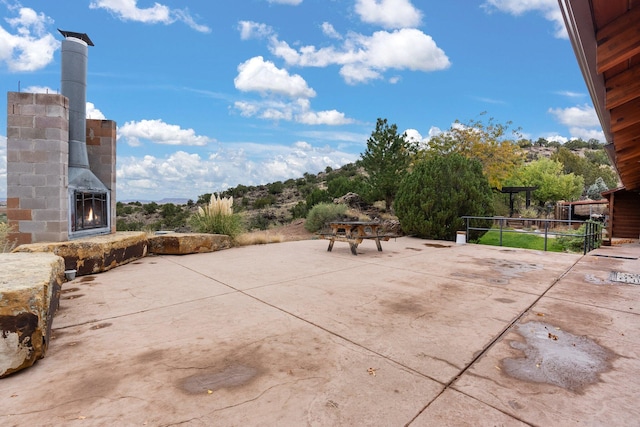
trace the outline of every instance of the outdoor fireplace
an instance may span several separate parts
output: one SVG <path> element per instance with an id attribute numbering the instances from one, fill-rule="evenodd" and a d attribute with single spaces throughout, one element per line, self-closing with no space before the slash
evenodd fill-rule
<path id="1" fill-rule="evenodd" d="M 60 31 L 64 38 L 61 51 L 61 85 L 59 94 L 47 93 L 9 92 L 7 99 L 7 218 L 10 229 L 8 239 L 20 245 L 41 242 L 60 242 L 82 237 L 115 233 L 116 163 L 116 123 L 111 120 L 86 118 L 86 85 L 88 46 L 94 45 L 86 34 Z"/>

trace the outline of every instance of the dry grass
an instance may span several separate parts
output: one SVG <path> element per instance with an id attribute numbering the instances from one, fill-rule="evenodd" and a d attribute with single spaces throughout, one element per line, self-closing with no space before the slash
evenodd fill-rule
<path id="1" fill-rule="evenodd" d="M 348 209 L 346 213 L 346 214 L 350 216 L 351 217 L 356 217 L 358 221 L 362 221 L 366 222 L 367 221 L 371 221 L 371 217 L 368 215 L 362 212 L 355 209 Z"/>
<path id="2" fill-rule="evenodd" d="M 282 243 L 285 239 L 283 235 L 266 231 L 262 231 L 263 232 L 244 233 L 240 235 L 235 239 L 235 243 L 239 246 L 245 246 L 262 244 L 277 243 Z"/>
<path id="3" fill-rule="evenodd" d="M 0 253 L 7 253 L 12 251 L 16 246 L 16 242 L 8 239 L 8 235 L 12 230 L 7 223 L 0 223 Z"/>

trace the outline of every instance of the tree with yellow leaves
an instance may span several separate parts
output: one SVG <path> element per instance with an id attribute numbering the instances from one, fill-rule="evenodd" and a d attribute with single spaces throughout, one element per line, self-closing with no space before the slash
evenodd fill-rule
<path id="1" fill-rule="evenodd" d="M 495 123 L 492 117 L 485 126 L 481 121 L 472 120 L 465 124 L 456 120 L 449 130 L 431 138 L 427 149 L 421 153 L 421 157 L 437 156 L 452 153 L 458 153 L 468 158 L 478 160 L 482 165 L 482 169 L 491 187 L 500 189 L 505 181 L 514 174 L 524 161 L 524 153 L 517 143 L 520 138 L 517 129 L 512 132 L 514 138 L 508 138 L 507 134 L 511 121 L 504 124 Z"/>

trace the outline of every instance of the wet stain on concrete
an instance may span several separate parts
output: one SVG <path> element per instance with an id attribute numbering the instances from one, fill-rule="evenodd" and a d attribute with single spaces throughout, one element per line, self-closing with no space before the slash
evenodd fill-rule
<path id="1" fill-rule="evenodd" d="M 416 301 L 416 298 L 412 297 L 403 297 L 399 299 L 391 301 L 387 300 L 382 301 L 379 303 L 390 311 L 397 314 L 407 314 L 411 315 L 420 314 L 424 313 L 428 311 L 426 307 Z"/>
<path id="2" fill-rule="evenodd" d="M 509 304 L 510 303 L 515 303 L 516 301 L 511 299 L 505 298 L 495 298 L 494 300 L 498 302 Z"/>
<path id="3" fill-rule="evenodd" d="M 95 330 L 102 329 L 108 327 L 112 325 L 112 323 L 101 323 L 96 325 L 95 325 L 90 328 L 91 330 Z"/>
<path id="4" fill-rule="evenodd" d="M 61 290 L 61 292 L 62 294 L 74 292 L 79 291 L 80 289 L 76 287 L 72 288 L 66 288 Z"/>
<path id="5" fill-rule="evenodd" d="M 95 276 L 84 276 L 80 278 L 80 282 L 88 282 L 93 281 L 95 280 Z"/>
<path id="6" fill-rule="evenodd" d="M 142 364 L 151 362 L 155 362 L 163 359 L 166 350 L 158 349 L 154 350 L 150 350 L 143 353 L 137 356 L 136 359 L 137 362 Z"/>
<path id="7" fill-rule="evenodd" d="M 429 247 L 440 248 L 449 248 L 452 246 L 447 245 L 431 243 L 425 243 L 424 245 Z"/>
<path id="8" fill-rule="evenodd" d="M 487 278 L 486 280 L 488 283 L 493 284 L 504 285 L 509 284 L 509 280 L 508 279 L 500 278 Z"/>
<path id="9" fill-rule="evenodd" d="M 422 249 L 420 248 L 406 247 L 405 249 L 409 250 L 418 251 L 422 251 Z"/>
<path id="10" fill-rule="evenodd" d="M 541 322 L 530 322 L 516 325 L 516 331 L 525 341 L 511 341 L 509 346 L 523 353 L 522 357 L 504 359 L 501 363 L 501 371 L 507 375 L 520 380 L 554 385 L 581 395 L 585 388 L 600 381 L 599 375 L 612 369 L 612 362 L 616 355 L 610 350 L 601 346 L 594 341 L 584 336 L 577 336 L 565 331 L 561 330 L 550 324 Z"/>
<path id="11" fill-rule="evenodd" d="M 181 385 L 182 390 L 190 394 L 205 394 L 209 391 L 214 391 L 222 389 L 237 388 L 249 384 L 258 376 L 260 372 L 257 368 L 250 366 L 240 364 L 227 367 L 219 371 L 213 371 L 196 374 L 183 379 Z"/>
<path id="12" fill-rule="evenodd" d="M 533 271 L 537 271 L 543 269 L 543 265 L 539 264 L 497 259 L 486 259 L 477 261 L 484 265 L 489 265 L 493 270 L 498 272 L 507 277 L 516 277 L 521 275 L 521 274 Z"/>

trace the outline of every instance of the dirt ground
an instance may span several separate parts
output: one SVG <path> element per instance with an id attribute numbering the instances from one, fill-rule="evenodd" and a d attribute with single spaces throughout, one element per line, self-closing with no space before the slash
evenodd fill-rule
<path id="1" fill-rule="evenodd" d="M 314 239 L 316 233 L 312 233 L 304 228 L 305 219 L 297 219 L 290 223 L 282 226 L 275 227 L 265 231 L 256 231 L 246 234 L 253 235 L 262 235 L 267 234 L 267 235 L 280 237 L 282 242 L 289 241 L 294 241 Z"/>

